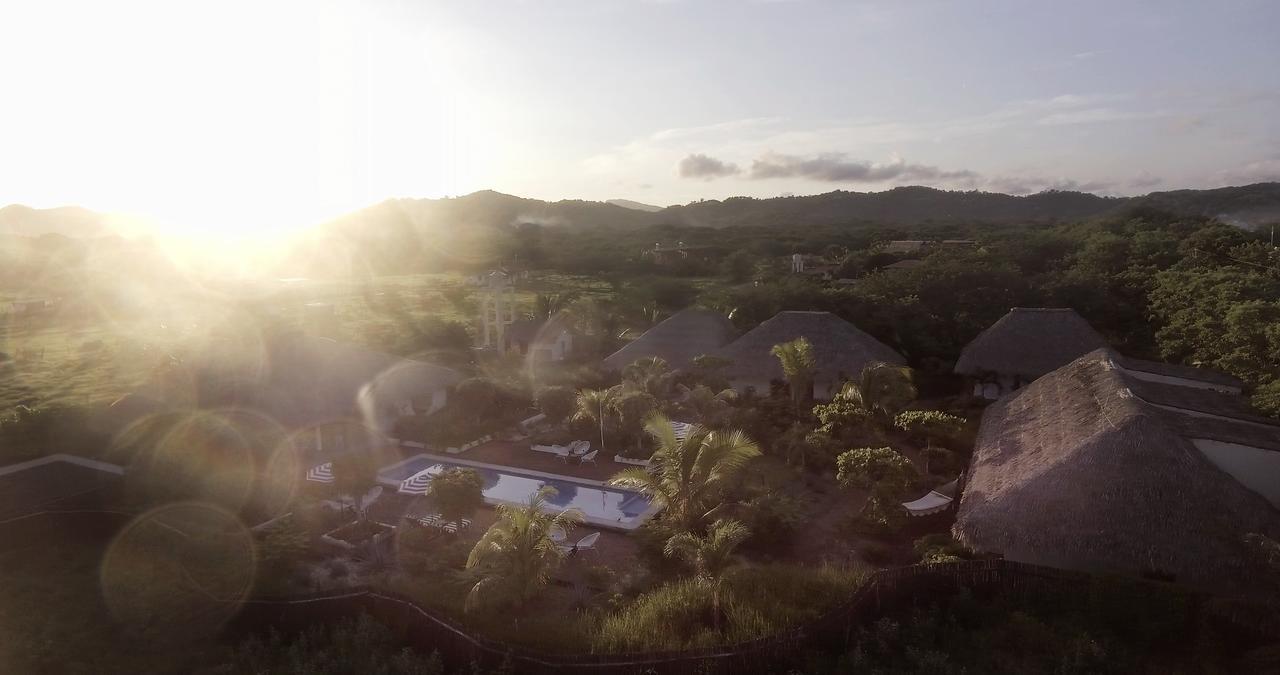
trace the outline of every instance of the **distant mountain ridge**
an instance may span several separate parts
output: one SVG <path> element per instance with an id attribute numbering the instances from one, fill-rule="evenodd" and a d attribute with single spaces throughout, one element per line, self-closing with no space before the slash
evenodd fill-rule
<path id="1" fill-rule="evenodd" d="M 663 210 L 666 207 L 662 207 L 624 199 L 609 199 L 606 203 L 631 209 L 649 212 L 655 212 Z"/>
<path id="2" fill-rule="evenodd" d="M 972 191 L 950 191 L 914 186 L 867 193 L 840 191 L 808 196 L 765 198 L 735 197 L 660 208 L 622 200 L 603 202 L 581 200 L 541 201 L 487 190 L 453 198 L 433 199 L 390 199 L 344 215 L 315 227 L 308 236 L 390 240 L 432 232 L 448 238 L 466 237 L 468 231 L 515 227 L 524 224 L 578 228 L 635 228 L 655 225 L 795 227 L 860 223 L 909 225 L 926 222 L 1012 223 L 1080 220 L 1137 207 L 1160 209 L 1187 216 L 1214 216 L 1247 227 L 1280 221 L 1280 182 L 1203 190 L 1178 190 L 1133 197 L 1105 197 L 1082 192 L 1050 191 L 1024 196 Z M 13 204 L 0 210 L 0 235 L 36 236 L 52 233 L 85 238 L 110 233 L 109 216 L 73 206 L 41 210 Z"/>

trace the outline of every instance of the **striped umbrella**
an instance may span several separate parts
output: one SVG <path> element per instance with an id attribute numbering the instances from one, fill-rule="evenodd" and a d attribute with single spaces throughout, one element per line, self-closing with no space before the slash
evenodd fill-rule
<path id="1" fill-rule="evenodd" d="M 439 465 L 433 465 L 416 473 L 400 483 L 399 492 L 404 494 L 423 495 L 427 493 L 431 478 L 443 471 L 443 467 Z"/>
<path id="2" fill-rule="evenodd" d="M 334 478 L 332 470 L 332 463 L 324 463 L 309 470 L 306 475 L 306 480 L 319 483 L 330 484 L 334 482 Z"/>

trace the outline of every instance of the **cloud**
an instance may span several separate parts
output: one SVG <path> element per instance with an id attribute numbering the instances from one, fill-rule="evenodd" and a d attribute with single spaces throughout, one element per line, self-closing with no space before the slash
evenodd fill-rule
<path id="1" fill-rule="evenodd" d="M 976 179 L 979 175 L 969 170 L 948 171 L 932 166 L 907 163 L 899 157 L 888 163 L 879 164 L 860 160 L 848 160 L 843 153 L 824 153 L 810 158 L 774 153 L 768 153 L 753 161 L 749 174 L 752 179 L 797 178 L 830 182 L 878 182 L 892 180 L 945 180 Z"/>
<path id="2" fill-rule="evenodd" d="M 1128 182 L 1128 186 L 1132 188 L 1148 188 L 1153 187 L 1162 183 L 1163 179 L 1146 171 L 1142 171 Z"/>
<path id="3" fill-rule="evenodd" d="M 1095 107 L 1054 113 L 1043 117 L 1037 120 L 1035 124 L 1051 126 L 1104 123 L 1149 119 L 1163 116 L 1163 113 L 1156 111 L 1131 111 L 1119 110 L 1109 107 Z"/>
<path id="4" fill-rule="evenodd" d="M 1106 181 L 1081 181 L 1065 178 L 1047 178 L 1039 176 L 1001 176 L 986 180 L 984 184 L 986 188 L 991 191 L 1015 195 L 1026 195 L 1051 190 L 1086 192 L 1094 193 L 1099 192 L 1111 192 L 1115 187 L 1114 183 Z"/>
<path id="5" fill-rule="evenodd" d="M 1239 166 L 1217 172 L 1218 183 L 1225 185 L 1243 185 L 1261 182 L 1280 181 L 1280 157 L 1273 157 L 1250 162 Z"/>
<path id="6" fill-rule="evenodd" d="M 684 178 L 691 178 L 708 180 L 735 175 L 741 171 L 736 164 L 728 163 L 701 153 L 693 153 L 680 160 L 677 167 L 678 175 Z"/>

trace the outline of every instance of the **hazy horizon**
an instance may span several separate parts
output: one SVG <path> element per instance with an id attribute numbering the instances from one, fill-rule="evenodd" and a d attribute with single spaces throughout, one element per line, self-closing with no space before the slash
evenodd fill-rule
<path id="1" fill-rule="evenodd" d="M 595 3 L 342 3 L 221 4 L 193 10 L 145 1 L 110 5 L 55 1 L 10 9 L 12 36 L 1 45 L 11 100 L 27 102 L 2 112 L 0 202 L 46 208 L 66 205 L 143 216 L 180 230 L 260 231 L 308 226 L 392 197 L 435 198 L 487 189 L 534 199 L 630 200 L 659 206 L 730 197 L 881 191 L 904 185 L 1023 194 L 1063 188 L 1114 196 L 1280 180 L 1280 45 L 1269 32 L 1280 19 L 1280 6 L 1266 2 L 1042 5 L 1002 2 L 960 7 L 944 3 L 706 2 L 618 1 Z"/>

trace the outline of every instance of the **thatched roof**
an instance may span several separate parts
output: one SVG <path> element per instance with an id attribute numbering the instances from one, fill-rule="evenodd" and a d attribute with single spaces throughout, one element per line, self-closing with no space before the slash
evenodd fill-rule
<path id="1" fill-rule="evenodd" d="M 729 342 L 736 332 L 726 316 L 713 310 L 691 308 L 680 311 L 651 328 L 639 337 L 604 359 L 604 366 L 618 371 L 640 359 L 650 357 L 661 357 L 673 368 L 688 368 L 695 357 L 713 352 Z"/>
<path id="2" fill-rule="evenodd" d="M 1238 378 L 1230 375 L 1206 368 L 1166 363 L 1126 357 L 1119 357 L 1120 364 L 1128 370 L 1170 377 L 1202 381 L 1209 384 L 1240 389 L 1244 387 L 1244 382 Z"/>
<path id="3" fill-rule="evenodd" d="M 1242 538 L 1252 532 L 1280 539 L 1280 513 L 1263 498 L 1214 466 L 1188 439 L 1219 434 L 1221 426 L 1245 428 L 1248 424 L 1167 411 L 1140 399 L 1129 386 L 1134 381 L 1113 365 L 1114 354 L 1100 349 L 1078 359 L 989 407 L 984 414 L 953 531 L 959 541 L 977 550 L 998 553 L 1015 560 L 1062 567 L 1135 573 L 1148 570 L 1175 575 L 1179 582 L 1227 590 L 1236 582 L 1255 584 L 1262 564 Z"/>
<path id="4" fill-rule="evenodd" d="M 1091 351 L 1108 346 L 1107 341 L 1071 308 L 1013 308 L 1007 314 L 981 333 L 964 348 L 955 367 L 955 373 L 971 375 L 994 373 L 1020 376 L 1027 379 L 1035 379 Z"/>
<path id="5" fill-rule="evenodd" d="M 731 379 L 752 382 L 766 382 L 785 379 L 780 362 L 770 351 L 776 345 L 804 337 L 813 345 L 817 369 L 815 382 L 821 386 L 830 386 L 842 379 L 855 379 L 864 367 L 874 362 L 905 364 L 905 358 L 889 347 L 850 323 L 828 312 L 810 311 L 782 311 L 714 354 L 733 362 L 724 373 Z"/>
<path id="6" fill-rule="evenodd" d="M 385 405 L 397 401 L 428 395 L 433 391 L 448 388 L 462 379 L 461 374 L 449 368 L 402 358 L 325 338 L 291 335 L 273 341 L 268 348 L 269 369 L 257 402 L 278 421 L 288 426 L 304 426 L 358 416 L 372 408 L 381 414 Z"/>

